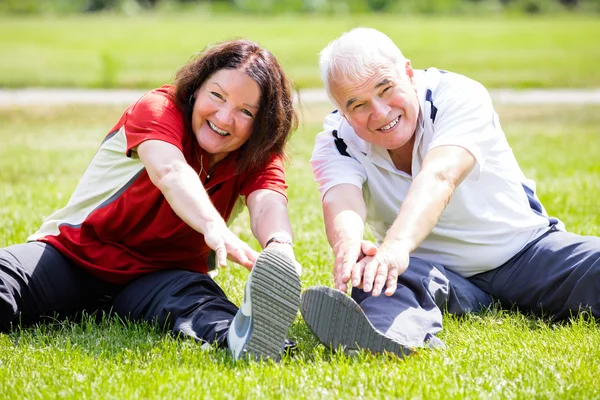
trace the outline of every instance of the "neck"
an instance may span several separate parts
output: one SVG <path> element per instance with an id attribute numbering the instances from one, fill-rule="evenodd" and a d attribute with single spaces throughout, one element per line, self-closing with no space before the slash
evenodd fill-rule
<path id="1" fill-rule="evenodd" d="M 227 157 L 228 153 L 218 153 L 214 154 L 209 154 L 208 156 L 209 164 L 209 168 L 212 168 L 214 165 L 222 160 Z"/>
<path id="2" fill-rule="evenodd" d="M 397 169 L 406 173 L 412 176 L 412 159 L 413 149 L 415 141 L 415 135 L 413 135 L 409 141 L 404 145 L 398 148 L 391 150 L 387 150 L 394 165 Z"/>

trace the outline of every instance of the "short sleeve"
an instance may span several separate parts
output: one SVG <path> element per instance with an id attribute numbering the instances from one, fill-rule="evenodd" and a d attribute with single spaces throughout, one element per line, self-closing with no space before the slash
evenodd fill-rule
<path id="1" fill-rule="evenodd" d="M 481 174 L 490 151 L 503 135 L 488 92 L 482 85 L 475 81 L 456 74 L 454 79 L 440 87 L 432 101 L 432 107 L 436 108 L 433 126 L 433 137 L 426 151 L 440 146 L 451 145 L 463 147 L 475 157 L 477 164 L 468 178 L 477 180 Z"/>
<path id="2" fill-rule="evenodd" d="M 362 186 L 367 178 L 364 167 L 351 155 L 353 150 L 344 140 L 342 136 L 342 117 L 337 113 L 328 115 L 326 118 L 323 126 L 324 130 L 316 136 L 315 144 L 310 162 L 312 168 L 315 181 L 317 182 L 322 199 L 329 189 L 340 184 L 351 184 L 356 186 L 362 190 Z M 346 155 L 342 154 L 341 149 L 345 149 Z M 346 129 L 352 129 L 347 126 Z M 334 132 L 338 137 L 334 136 Z"/>
<path id="3" fill-rule="evenodd" d="M 124 125 L 124 129 L 127 142 L 127 155 L 130 156 L 132 151 L 143 142 L 147 140 L 161 140 L 172 144 L 183 151 L 183 145 L 185 130 L 184 130 L 182 114 L 180 113 L 171 97 L 164 92 L 156 90 L 146 94 L 135 103 L 127 113 Z"/>
<path id="4" fill-rule="evenodd" d="M 281 156 L 272 156 L 270 160 L 265 167 L 251 172 L 243 178 L 240 194 L 246 198 L 255 190 L 266 189 L 274 191 L 282 195 L 287 198 L 287 189 L 284 162 Z"/>

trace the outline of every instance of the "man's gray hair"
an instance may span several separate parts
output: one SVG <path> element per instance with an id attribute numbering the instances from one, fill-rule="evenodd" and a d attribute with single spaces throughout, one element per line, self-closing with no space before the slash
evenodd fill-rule
<path id="1" fill-rule="evenodd" d="M 334 104 L 338 105 L 332 95 L 331 88 L 333 81 L 341 79 L 350 82 L 357 82 L 371 75 L 382 68 L 402 68 L 406 60 L 399 48 L 387 35 L 375 29 L 362 27 L 350 30 L 328 44 L 320 53 L 319 64 L 323 83 L 329 97 Z"/>

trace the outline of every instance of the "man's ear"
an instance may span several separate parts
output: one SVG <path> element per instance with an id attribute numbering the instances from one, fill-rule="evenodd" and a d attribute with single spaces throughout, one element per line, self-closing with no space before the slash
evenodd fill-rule
<path id="1" fill-rule="evenodd" d="M 406 59 L 404 70 L 406 74 L 409 78 L 412 84 L 413 82 L 414 75 L 414 71 L 413 71 L 411 63 L 409 59 Z"/>

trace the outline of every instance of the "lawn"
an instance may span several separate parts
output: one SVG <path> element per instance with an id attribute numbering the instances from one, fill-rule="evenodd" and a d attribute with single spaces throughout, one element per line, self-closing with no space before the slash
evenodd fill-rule
<path id="1" fill-rule="evenodd" d="M 352 359 L 320 346 L 299 316 L 289 332 L 298 344 L 297 354 L 278 363 L 232 362 L 225 350 L 202 351 L 194 341 L 175 338 L 155 327 L 108 318 L 62 321 L 0 333 L 0 399 L 78 398 L 122 399 L 255 398 L 423 398 L 428 399 L 505 398 L 580 399 L 599 398 L 600 331 L 596 323 L 583 317 L 558 325 L 512 311 L 497 309 L 459 319 L 447 315 L 441 337 L 449 347 L 446 351 L 421 351 L 406 360 L 362 353 Z M 0 109 L 0 247 L 24 241 L 27 235 L 38 228 L 43 217 L 65 203 L 100 142 L 121 113 L 123 107 L 75 106 Z M 572 232 L 600 235 L 600 216 L 597 199 L 600 192 L 600 114 L 598 106 L 577 107 L 553 106 L 502 106 L 499 110 L 505 131 L 526 175 L 537 180 L 540 198 L 550 214 L 560 217 Z M 329 105 L 311 105 L 304 108 L 301 126 L 290 143 L 289 190 L 291 217 L 296 232 L 295 251 L 304 268 L 303 287 L 319 284 L 330 285 L 332 256 L 324 235 L 318 195 L 308 163 L 314 136 Z M 233 265 L 221 271 L 216 279 L 236 304 L 240 302 L 247 270 Z M 256 248 L 248 227 L 248 218 L 246 213 L 236 221 L 234 230 Z"/>
<path id="2" fill-rule="evenodd" d="M 63 17 L 0 17 L 0 87 L 121 87 L 150 88 L 169 81 L 177 68 L 208 43 L 238 37 L 248 37 L 261 43 L 275 54 L 294 81 L 302 88 L 320 86 L 317 60 L 319 51 L 342 32 L 357 26 L 375 27 L 387 33 L 401 48 L 416 68 L 438 67 L 467 75 L 491 87 L 600 87 L 600 25 L 598 15 L 577 15 L 518 17 L 468 17 L 454 18 L 429 16 L 375 15 L 336 17 L 313 16 L 247 17 L 224 14 L 207 15 L 197 11 L 186 14 L 139 15 L 130 17 L 123 15 L 94 15 Z"/>

